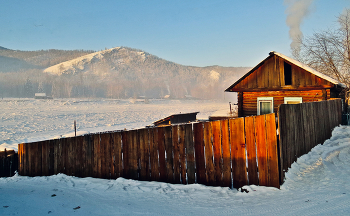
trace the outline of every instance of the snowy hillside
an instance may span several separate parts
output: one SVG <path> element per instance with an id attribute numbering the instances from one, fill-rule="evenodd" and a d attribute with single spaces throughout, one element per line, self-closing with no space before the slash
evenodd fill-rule
<path id="1" fill-rule="evenodd" d="M 45 72 L 57 75 L 61 75 L 65 73 L 73 74 L 84 71 L 91 70 L 95 70 L 89 67 L 93 64 L 97 64 L 107 59 L 111 59 L 111 55 L 115 58 L 112 60 L 119 64 L 123 64 L 127 63 L 132 59 L 137 58 L 138 61 L 145 61 L 145 53 L 141 51 L 132 51 L 128 52 L 128 55 L 118 55 L 118 54 L 126 51 L 126 48 L 117 47 L 89 54 L 67 61 L 58 64 L 45 69 L 44 72 Z M 110 69 L 108 68 L 106 72 Z"/>

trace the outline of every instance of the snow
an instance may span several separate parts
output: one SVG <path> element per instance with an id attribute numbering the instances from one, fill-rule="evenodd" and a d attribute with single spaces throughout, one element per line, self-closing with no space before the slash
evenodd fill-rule
<path id="1" fill-rule="evenodd" d="M 50 67 L 45 69 L 44 72 L 60 75 L 65 71 L 68 70 L 74 70 L 75 67 L 81 69 L 79 70 L 83 70 L 87 62 L 92 62 L 95 58 L 95 60 L 99 60 L 103 58 L 104 55 L 120 49 L 120 47 L 117 47 L 105 50 L 96 52 L 79 57 L 72 60 L 66 61 Z"/>
<path id="2" fill-rule="evenodd" d="M 285 182 L 280 189 L 258 186 L 245 186 L 241 190 L 230 189 L 226 187 L 210 187 L 197 184 L 185 185 L 129 180 L 121 178 L 114 180 L 72 177 L 61 174 L 45 177 L 26 177 L 17 175 L 9 178 L 0 178 L 0 215 L 131 215 L 284 215 L 348 215 L 350 211 L 350 162 L 350 126 L 339 126 L 333 130 L 332 137 L 322 145 L 320 144 L 298 159 L 287 172 Z M 69 129 L 61 128 L 62 125 L 70 126 L 72 116 L 81 119 L 81 129 L 91 131 L 96 127 L 102 129 L 144 125 L 148 120 L 152 121 L 160 116 L 164 117 L 170 113 L 179 111 L 190 112 L 195 110 L 200 111 L 205 115 L 215 110 L 224 108 L 228 104 L 223 102 L 195 101 L 153 101 L 149 104 L 130 104 L 126 101 L 103 100 L 99 101 L 75 103 L 71 100 L 37 102 L 32 100 L 19 101 L 12 100 L 0 103 L 1 108 L 6 114 L 17 113 L 7 119 L 1 114 L 1 132 L 6 124 L 9 129 L 1 136 L 10 138 L 9 143 L 25 139 L 34 139 L 54 136 L 61 133 L 55 133 L 54 127 L 57 126 L 57 131 L 68 133 Z M 118 112 L 114 110 L 119 110 L 122 114 L 115 118 Z M 147 119 L 138 124 L 142 117 Z M 111 126 L 106 126 L 107 122 L 111 122 Z M 92 111 L 89 116 L 87 110 Z M 51 121 L 57 119 L 55 123 Z"/>
<path id="3" fill-rule="evenodd" d="M 186 100 L 150 100 L 147 105 L 144 100 L 90 99 L 65 99 L 45 100 L 25 99 L 12 98 L 0 100 L 0 151 L 5 148 L 17 150 L 17 144 L 27 142 L 32 142 L 70 136 L 74 136 L 74 119 L 77 123 L 77 134 L 82 135 L 86 133 L 90 133 L 128 129 L 133 129 L 142 128 L 156 121 L 172 114 L 198 112 L 197 119 L 207 119 L 214 111 L 225 109 L 229 110 L 228 102 L 218 101 Z"/>

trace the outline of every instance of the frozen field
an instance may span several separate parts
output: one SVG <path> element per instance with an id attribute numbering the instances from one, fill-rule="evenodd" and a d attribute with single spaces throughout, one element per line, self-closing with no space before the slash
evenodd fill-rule
<path id="1" fill-rule="evenodd" d="M 87 178 L 77 178 L 61 174 L 47 177 L 30 177 L 16 176 L 9 178 L 0 178 L 0 215 L 350 215 L 350 126 L 340 126 L 333 131 L 332 138 L 314 148 L 307 154 L 302 156 L 292 166 L 286 174 L 286 180 L 281 189 L 257 186 L 243 186 L 250 192 L 244 193 L 224 187 L 212 187 L 195 184 L 191 185 L 181 185 L 153 182 L 144 182 L 124 179 L 110 180 Z M 228 103 L 201 101 L 153 101 L 149 104 L 133 104 L 128 101 L 109 100 L 93 101 L 55 100 L 51 101 L 17 100 L 1 101 L 1 138 L 2 146 L 14 147 L 16 142 L 39 140 L 67 134 L 72 132 L 73 120 L 77 120 L 79 130 L 93 132 L 103 130 L 111 130 L 142 127 L 158 119 L 173 113 L 184 112 L 201 111 L 199 117 L 204 118 L 217 110 L 228 108 Z"/>
<path id="2" fill-rule="evenodd" d="M 17 143 L 30 142 L 55 138 L 62 136 L 68 136 L 74 134 L 74 120 L 77 120 L 77 128 L 78 134 L 126 129 L 141 128 L 169 115 L 179 113 L 195 112 L 200 111 L 196 118 L 202 118 L 206 119 L 210 115 L 219 110 L 224 110 L 229 111 L 229 106 L 228 102 L 194 100 L 150 100 L 147 105 L 141 100 L 113 100 L 103 99 L 99 100 L 67 99 L 44 100 L 26 99 L 2 99 L 0 103 L 0 151 L 5 148 L 10 149 L 17 149 Z"/>

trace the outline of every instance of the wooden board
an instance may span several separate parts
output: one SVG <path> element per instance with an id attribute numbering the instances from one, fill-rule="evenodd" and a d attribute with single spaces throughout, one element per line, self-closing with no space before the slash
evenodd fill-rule
<path id="1" fill-rule="evenodd" d="M 275 114 L 269 114 L 265 116 L 266 124 L 266 142 L 267 152 L 268 158 L 267 156 L 268 172 L 268 181 L 267 185 L 270 186 L 278 188 L 280 187 L 279 181 L 279 177 L 278 156 L 277 145 L 276 126 L 276 122 Z"/>
<path id="2" fill-rule="evenodd" d="M 90 134 L 86 134 L 88 135 L 84 135 L 84 142 L 86 146 L 86 160 L 85 165 L 86 169 L 85 171 L 86 177 L 90 177 L 92 176 L 93 158 L 93 136 Z"/>
<path id="3" fill-rule="evenodd" d="M 211 123 L 213 138 L 213 147 L 214 161 L 214 165 L 216 181 L 216 185 L 221 185 L 222 183 L 222 164 L 221 162 L 222 158 L 221 139 L 221 126 L 220 121 L 213 121 Z"/>
<path id="4" fill-rule="evenodd" d="M 181 170 L 180 168 L 181 178 L 181 183 L 183 184 L 187 184 L 186 173 L 187 173 L 186 162 L 185 145 L 185 129 L 184 125 L 179 125 L 179 131 L 178 135 L 179 139 L 178 145 L 179 151 L 180 164 Z"/>
<path id="5" fill-rule="evenodd" d="M 78 177 L 82 177 L 82 173 L 83 169 L 82 164 L 83 166 L 83 156 L 82 152 L 83 148 L 83 143 L 84 137 L 82 136 L 78 136 L 77 138 L 76 136 L 76 141 L 75 158 L 75 176 Z"/>
<path id="6" fill-rule="evenodd" d="M 246 117 L 245 120 L 245 126 L 246 142 L 246 146 L 248 165 L 248 174 L 249 184 L 252 185 L 259 185 L 258 175 L 257 170 L 256 154 L 255 135 L 255 126 L 256 128 L 255 122 L 255 118 L 253 117 Z"/>
<path id="7" fill-rule="evenodd" d="M 129 155 L 128 156 L 128 162 L 129 174 L 128 178 L 137 180 L 138 179 L 138 175 L 137 158 L 137 153 L 136 144 L 137 140 L 136 139 L 137 135 L 137 131 L 133 130 L 129 131 L 128 132 L 128 151 Z"/>
<path id="8" fill-rule="evenodd" d="M 147 141 L 145 139 L 145 130 L 148 134 L 148 129 L 144 129 L 140 129 L 138 132 L 139 139 L 139 143 L 140 151 L 139 149 L 140 157 L 140 162 L 139 166 L 140 172 L 139 180 L 146 181 L 144 180 L 148 180 L 147 176 L 146 167 L 148 163 L 146 159 L 145 160 L 146 154 L 146 143 Z"/>
<path id="9" fill-rule="evenodd" d="M 174 183 L 181 183 L 180 172 L 180 158 L 178 142 L 178 126 L 173 126 L 172 129 L 172 138 L 174 153 L 174 161 L 173 159 L 174 167 Z"/>
<path id="10" fill-rule="evenodd" d="M 19 175 L 23 175 L 23 152 L 24 154 L 23 149 L 24 144 L 20 143 L 22 144 L 18 144 L 18 173 Z"/>
<path id="11" fill-rule="evenodd" d="M 42 176 L 48 176 L 49 174 L 49 162 L 50 164 L 49 155 L 49 141 L 43 141 L 41 145 L 42 149 L 42 162 L 41 160 L 42 166 Z M 18 149 L 18 153 L 20 157 L 20 149 Z M 18 164 L 20 165 L 20 163 Z M 20 166 L 19 167 L 20 170 Z"/>
<path id="12" fill-rule="evenodd" d="M 187 170 L 187 174 L 188 184 L 192 184 L 195 183 L 195 161 L 194 146 L 193 135 L 192 124 L 186 124 L 185 127 L 185 140 L 186 152 Z"/>
<path id="13" fill-rule="evenodd" d="M 128 138 L 128 131 L 123 131 L 122 134 L 122 142 L 123 166 L 123 177 L 126 178 L 130 178 L 129 171 L 129 146 L 130 146 Z"/>
<path id="14" fill-rule="evenodd" d="M 267 178 L 268 174 L 267 159 L 266 136 L 265 130 L 266 131 L 265 119 L 265 115 L 260 115 L 255 117 L 255 129 L 256 141 L 257 155 L 258 161 L 259 181 L 259 185 L 262 186 L 268 186 L 268 182 Z"/>
<path id="15" fill-rule="evenodd" d="M 116 132 L 112 134 L 113 140 L 113 149 L 114 167 L 114 171 L 115 175 L 114 178 L 122 177 L 123 175 L 123 169 L 122 150 L 122 133 L 120 132 Z"/>
<path id="16" fill-rule="evenodd" d="M 173 154 L 172 135 L 172 127 L 170 126 L 166 127 L 164 127 L 165 142 L 166 160 L 166 182 L 171 183 L 175 182 L 174 181 L 173 164 Z"/>
<path id="17" fill-rule="evenodd" d="M 165 141 L 164 128 L 162 127 L 158 127 L 158 146 L 159 164 L 159 181 L 164 182 L 165 182 L 166 178 L 166 169 L 165 152 Z"/>
<path id="18" fill-rule="evenodd" d="M 195 155 L 196 163 L 197 183 L 200 184 L 205 184 L 206 182 L 206 176 L 205 163 L 204 146 L 204 142 L 203 138 L 204 136 L 203 127 L 203 123 L 196 123 L 193 125 L 194 131 L 194 141 Z"/>
<path id="19" fill-rule="evenodd" d="M 151 180 L 154 181 L 158 181 L 159 179 L 159 175 L 158 156 L 158 132 L 157 128 L 151 128 L 149 129 L 150 135 L 150 153 L 151 171 Z"/>
<path id="20" fill-rule="evenodd" d="M 213 155 L 212 136 L 212 132 L 211 123 L 209 122 L 205 122 L 204 125 L 204 145 L 205 149 L 206 169 L 206 185 L 213 186 L 217 185 L 216 184 L 215 179 L 216 181 L 215 175 L 215 171 L 213 159 Z"/>
<path id="21" fill-rule="evenodd" d="M 233 184 L 233 188 L 239 188 L 247 184 L 246 160 L 246 152 L 245 150 L 246 146 L 245 142 L 244 123 L 244 118 L 238 118 L 236 119 L 230 119 L 229 122 L 230 129 L 231 151 L 231 157 L 233 170 L 232 172 Z"/>
<path id="22" fill-rule="evenodd" d="M 49 145 L 48 143 L 49 147 L 49 175 L 53 175 L 55 174 L 54 171 L 54 140 L 49 140 Z M 24 161 L 26 158 L 27 157 L 24 157 Z"/>
<path id="23" fill-rule="evenodd" d="M 222 154 L 223 160 L 223 164 L 222 168 L 223 176 L 223 181 L 222 186 L 231 188 L 231 158 L 230 145 L 230 141 L 229 136 L 230 138 L 229 131 L 229 120 L 222 120 L 221 123 L 222 144 L 222 148 L 223 156 Z"/>
<path id="24" fill-rule="evenodd" d="M 93 134 L 93 145 L 94 153 L 93 170 L 93 176 L 91 176 L 97 178 L 98 176 L 98 172 L 99 172 L 98 170 L 99 166 L 97 165 L 99 165 L 98 161 L 99 145 L 100 139 L 99 134 Z"/>

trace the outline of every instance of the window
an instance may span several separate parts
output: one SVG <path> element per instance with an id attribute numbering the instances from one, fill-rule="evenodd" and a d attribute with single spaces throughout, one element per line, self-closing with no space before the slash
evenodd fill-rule
<path id="1" fill-rule="evenodd" d="M 287 104 L 297 104 L 302 103 L 302 97 L 285 97 L 284 99 L 284 103 Z"/>
<path id="2" fill-rule="evenodd" d="M 266 114 L 273 113 L 273 97 L 258 97 L 257 100 L 257 115 L 261 115 Z"/>
<path id="3" fill-rule="evenodd" d="M 284 63 L 284 77 L 285 85 L 292 85 L 292 70 L 291 65 L 285 62 Z"/>

